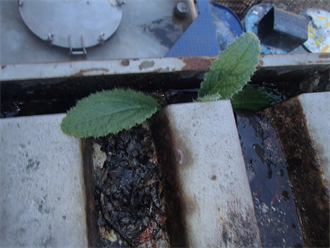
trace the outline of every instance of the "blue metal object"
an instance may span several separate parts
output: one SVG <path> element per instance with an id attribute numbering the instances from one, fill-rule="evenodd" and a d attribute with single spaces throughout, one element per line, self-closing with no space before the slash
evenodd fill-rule
<path id="1" fill-rule="evenodd" d="M 201 0 L 197 2 L 198 12 L 198 16 L 185 32 L 179 39 L 172 47 L 164 57 L 173 57 L 196 56 L 211 56 L 219 54 L 219 46 L 218 44 L 214 26 L 210 8 L 208 2 L 209 1 Z"/>
<path id="2" fill-rule="evenodd" d="M 227 46 L 233 42 L 236 37 L 240 37 L 241 36 L 243 32 L 243 28 L 241 23 L 239 19 L 235 13 L 229 8 L 225 6 L 212 2 L 211 1 L 210 6 L 213 20 L 214 20 L 216 31 L 217 38 L 220 48 L 220 50 L 225 50 Z"/>
<path id="3" fill-rule="evenodd" d="M 227 46 L 233 42 L 235 38 L 241 36 L 243 29 L 241 22 L 234 12 L 229 8 L 219 4 L 203 0 L 198 0 L 196 6 L 198 16 L 165 56 L 166 57 L 196 56 L 207 56 L 218 55 L 220 51 L 225 50 Z"/>

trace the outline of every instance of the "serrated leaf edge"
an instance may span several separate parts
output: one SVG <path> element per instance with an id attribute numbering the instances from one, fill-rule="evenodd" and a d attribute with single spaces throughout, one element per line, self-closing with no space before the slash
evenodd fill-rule
<path id="1" fill-rule="evenodd" d="M 75 136 L 79 138 L 96 137 L 94 138 L 104 136 L 110 133 L 114 133 L 115 134 L 119 132 L 124 129 L 128 129 L 133 127 L 138 124 L 142 123 L 149 118 L 158 111 L 161 107 L 161 105 L 151 96 L 147 95 L 143 92 L 137 91 L 130 89 L 116 88 L 110 91 L 113 91 L 111 92 L 120 91 L 134 91 L 134 93 L 139 93 L 149 97 L 154 100 L 157 105 L 154 109 L 155 110 L 150 110 L 150 114 L 146 114 L 142 116 L 141 121 L 133 121 L 133 125 L 127 126 L 128 127 L 121 126 L 118 130 L 112 131 L 109 129 L 105 130 L 102 134 L 98 135 L 97 135 L 92 131 L 96 129 L 95 128 L 84 134 L 78 133 L 80 132 L 75 132 L 75 130 L 67 130 L 63 125 L 64 121 L 69 115 L 70 111 L 76 108 L 82 100 L 86 100 L 89 97 L 94 96 L 101 92 L 97 92 L 90 95 L 78 101 L 75 107 L 71 108 L 68 112 L 66 116 L 62 119 L 61 126 L 62 131 L 67 134 Z M 98 116 L 98 117 L 88 120 L 91 121 L 96 120 L 103 116 Z M 136 108 L 127 108 L 132 110 L 142 108 L 144 107 L 140 106 Z M 121 112 L 122 110 L 118 111 L 112 112 L 114 113 Z M 119 101 L 121 102 L 116 102 L 119 103 L 126 103 L 123 101 Z M 144 100 L 143 98 L 142 102 L 149 103 Z M 74 125 L 69 125 L 69 127 L 72 127 L 76 125 Z M 105 90 L 100 91 L 103 92 L 107 90 Z M 103 117 L 106 116 L 105 114 Z M 125 118 L 126 119 L 129 117 Z"/>
<path id="2" fill-rule="evenodd" d="M 217 91 L 216 89 L 219 84 L 221 84 L 236 67 L 238 63 L 241 63 L 245 61 L 251 61 L 249 60 L 242 60 L 238 59 L 235 64 L 235 65 L 231 67 L 231 68 L 214 86 L 208 93 L 207 95 L 210 95 L 217 93 Z M 246 47 L 244 51 L 240 57 L 241 58 L 245 55 L 249 48 L 251 43 L 255 40 L 253 39 L 257 39 L 253 33 L 249 31 L 243 35 L 251 33 L 253 35 L 251 39 L 250 38 L 249 43 Z M 218 60 L 215 61 L 211 63 L 210 70 L 210 71 L 205 73 L 204 80 L 206 76 L 212 69 L 212 65 L 214 65 L 214 63 L 218 62 L 221 55 L 220 53 Z M 233 93 L 229 98 L 229 99 L 233 97 L 237 92 L 241 91 L 243 87 L 247 82 L 246 83 L 239 86 L 239 88 L 236 93 Z M 257 62 L 252 73 L 249 74 L 249 78 L 253 75 L 255 70 L 258 63 L 258 62 Z M 233 45 L 238 39 L 242 37 L 243 36 L 235 38 L 234 42 L 228 46 L 230 46 Z M 200 88 L 201 90 L 206 83 L 207 82 L 203 80 L 203 81 Z M 206 96 L 206 95 L 200 96 L 200 90 L 198 93 L 198 98 L 202 98 Z M 258 53 L 260 54 L 261 49 L 259 43 L 258 46 Z M 258 57 L 258 61 L 259 61 L 259 55 Z"/>

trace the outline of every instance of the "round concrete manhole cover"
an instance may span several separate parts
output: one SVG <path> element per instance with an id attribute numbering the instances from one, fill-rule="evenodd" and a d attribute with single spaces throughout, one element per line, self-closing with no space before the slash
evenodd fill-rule
<path id="1" fill-rule="evenodd" d="M 111 36 L 115 32 L 119 25 L 122 17 L 122 11 L 115 0 L 98 0 L 96 1 L 90 0 L 21 0 L 18 2 L 20 15 L 30 30 L 41 39 L 59 47 L 77 49 L 82 49 L 101 44 Z"/>

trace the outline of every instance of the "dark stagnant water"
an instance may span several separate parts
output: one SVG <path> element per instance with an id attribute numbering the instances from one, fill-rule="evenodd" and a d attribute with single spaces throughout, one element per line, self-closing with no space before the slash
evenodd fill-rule
<path id="1" fill-rule="evenodd" d="M 262 242 L 265 247 L 303 247 L 302 235 L 291 189 L 292 186 L 289 179 L 283 154 L 275 132 L 268 119 L 264 116 L 255 112 L 236 110 L 235 114 L 238 132 L 242 149 L 256 214 Z"/>

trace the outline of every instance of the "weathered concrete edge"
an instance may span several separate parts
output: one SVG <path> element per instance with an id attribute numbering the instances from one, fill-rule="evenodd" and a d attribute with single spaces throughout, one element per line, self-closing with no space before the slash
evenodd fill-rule
<path id="1" fill-rule="evenodd" d="M 168 204 L 168 218 L 177 221 L 170 227 L 171 246 L 185 246 L 200 247 L 210 245 L 214 247 L 227 245 L 242 246 L 261 246 L 260 236 L 253 205 L 251 193 L 247 177 L 234 117 L 230 101 L 218 101 L 216 102 L 179 104 L 167 106 L 151 120 L 151 128 L 158 158 L 164 172 L 166 187 L 171 188 L 171 194 L 166 197 Z M 224 149 L 217 149 L 219 144 Z M 210 203 L 205 205 L 206 200 Z"/>
<path id="2" fill-rule="evenodd" d="M 329 135 L 329 121 L 330 116 L 328 99 L 330 94 L 328 91 L 324 93 L 318 93 L 304 94 L 281 103 L 262 111 L 270 120 L 276 131 L 286 160 L 289 176 L 293 186 L 293 191 L 298 215 L 303 233 L 304 242 L 306 246 L 319 247 L 327 247 L 330 245 L 329 240 L 329 204 L 330 200 L 329 191 L 329 178 L 328 173 L 330 164 L 324 153 L 329 150 L 323 148 L 330 146 L 325 141 L 330 139 L 324 136 Z M 321 135 L 319 132 L 321 129 L 328 132 Z M 316 112 L 319 118 L 314 119 Z M 323 115 L 319 113 L 323 108 Z"/>

